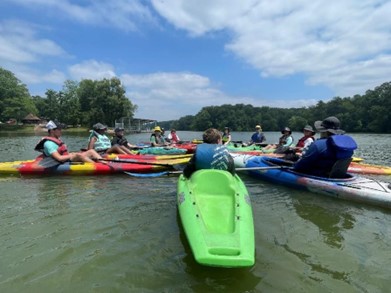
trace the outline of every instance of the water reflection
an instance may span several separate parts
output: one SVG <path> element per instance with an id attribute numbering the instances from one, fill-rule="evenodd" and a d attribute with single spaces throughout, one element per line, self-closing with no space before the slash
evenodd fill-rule
<path id="1" fill-rule="evenodd" d="M 344 211 L 340 208 L 336 208 L 331 204 L 331 208 L 327 205 L 328 199 L 325 199 L 322 205 L 315 205 L 305 200 L 297 200 L 293 202 L 293 206 L 300 217 L 316 225 L 319 229 L 319 231 L 323 237 L 325 243 L 331 247 L 341 249 L 343 246 L 344 239 L 343 235 L 345 230 L 353 229 L 355 220 L 351 213 Z"/>

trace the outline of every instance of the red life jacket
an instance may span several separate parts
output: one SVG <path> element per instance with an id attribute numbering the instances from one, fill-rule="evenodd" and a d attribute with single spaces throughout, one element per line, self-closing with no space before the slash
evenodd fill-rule
<path id="1" fill-rule="evenodd" d="M 177 135 L 175 134 L 177 133 L 171 133 L 171 141 L 175 143 L 179 142 L 179 139 Z"/>
<path id="2" fill-rule="evenodd" d="M 304 146 L 304 142 L 309 138 L 311 138 L 314 142 L 315 140 L 316 139 L 312 136 L 308 137 L 306 136 L 302 136 L 304 137 L 300 138 L 296 146 L 297 147 L 303 148 Z"/>
<path id="3" fill-rule="evenodd" d="M 43 153 L 44 147 L 44 143 L 47 141 L 51 141 L 57 144 L 59 147 L 57 150 L 57 152 L 61 155 L 67 155 L 68 153 L 67 147 L 65 143 L 61 140 L 56 138 L 47 136 L 42 138 L 35 147 L 34 150 L 38 151 Z"/>

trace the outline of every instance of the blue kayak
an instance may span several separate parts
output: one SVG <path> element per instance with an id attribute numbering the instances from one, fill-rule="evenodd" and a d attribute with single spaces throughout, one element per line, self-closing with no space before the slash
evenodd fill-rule
<path id="1" fill-rule="evenodd" d="M 238 168 L 249 168 L 248 173 L 252 176 L 263 180 L 291 187 L 307 190 L 316 193 L 326 195 L 332 197 L 375 205 L 387 208 L 391 208 L 391 183 L 382 181 L 350 174 L 346 174 L 345 178 L 331 178 L 319 177 L 301 173 L 294 171 L 291 166 L 287 166 L 285 161 L 281 159 L 260 156 L 238 155 L 234 156 L 235 166 Z"/>

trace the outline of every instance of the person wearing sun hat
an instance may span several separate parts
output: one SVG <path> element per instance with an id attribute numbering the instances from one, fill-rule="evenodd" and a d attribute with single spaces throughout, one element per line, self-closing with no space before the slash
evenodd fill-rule
<path id="1" fill-rule="evenodd" d="M 111 140 L 107 137 L 105 133 L 107 129 L 107 126 L 106 126 L 101 123 L 97 123 L 93 125 L 93 129 L 90 133 L 88 146 L 88 150 L 94 150 L 100 154 L 109 154 L 113 153 L 120 154 L 131 154 L 130 150 L 126 150 L 125 147 L 122 147 L 118 145 L 111 146 Z"/>
<path id="2" fill-rule="evenodd" d="M 150 142 L 152 147 L 165 146 L 169 145 L 168 144 L 164 139 L 162 136 L 162 130 L 160 126 L 156 126 L 153 130 L 153 132 L 150 137 Z"/>
<path id="3" fill-rule="evenodd" d="M 328 177 L 335 163 L 339 160 L 348 159 L 352 157 L 355 149 L 357 149 L 357 145 L 353 138 L 347 135 L 342 135 L 346 132 L 341 129 L 341 125 L 340 121 L 337 117 L 331 116 L 321 121 L 316 121 L 314 124 L 315 128 L 320 134 L 320 138 L 311 144 L 302 156 L 294 165 L 294 170 L 305 173 L 317 176 Z"/>
<path id="4" fill-rule="evenodd" d="M 103 159 L 100 155 L 93 150 L 88 151 L 84 152 L 68 152 L 66 144 L 60 139 L 64 125 L 56 121 L 51 120 L 45 125 L 48 130 L 48 136 L 42 138 L 35 147 L 36 151 L 42 152 L 42 155 L 40 156 L 39 165 L 47 168 L 51 167 L 68 162 L 94 162 L 94 160 Z"/>
<path id="5" fill-rule="evenodd" d="M 291 146 L 294 140 L 293 138 L 291 129 L 288 127 L 284 127 L 281 131 L 282 136 L 279 139 L 279 140 L 278 144 L 270 144 L 263 149 L 264 150 L 268 151 L 269 150 L 275 150 L 272 152 L 277 153 L 285 153 Z"/>
<path id="6" fill-rule="evenodd" d="M 316 133 L 311 125 L 307 125 L 303 128 L 303 132 L 304 136 L 299 139 L 298 142 L 295 147 L 295 151 L 300 152 L 301 152 L 309 147 L 309 145 L 313 143 L 315 140 L 315 136 L 314 138 L 315 133 Z"/>
<path id="7" fill-rule="evenodd" d="M 265 135 L 263 134 L 261 125 L 256 125 L 255 127 L 255 131 L 252 135 L 249 142 L 247 144 L 243 144 L 246 145 L 259 144 L 264 142 L 266 139 Z"/>

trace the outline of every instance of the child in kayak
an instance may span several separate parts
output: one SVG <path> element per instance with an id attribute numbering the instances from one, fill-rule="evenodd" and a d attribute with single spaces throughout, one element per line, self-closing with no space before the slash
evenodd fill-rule
<path id="1" fill-rule="evenodd" d="M 42 138 L 39 142 L 35 147 L 36 151 L 42 152 L 42 160 L 38 161 L 40 165 L 47 168 L 52 167 L 67 162 L 93 162 L 102 158 L 96 151 L 92 150 L 87 151 L 83 152 L 68 152 L 67 147 L 60 138 L 62 134 L 63 125 L 57 122 L 49 121 L 46 126 L 48 130 L 48 136 Z"/>
<path id="2" fill-rule="evenodd" d="M 332 116 L 320 121 L 316 121 L 314 125 L 316 130 L 320 132 L 320 138 L 311 144 L 302 156 L 294 165 L 294 170 L 308 174 L 324 177 L 328 177 L 335 163 L 340 160 L 344 159 L 348 159 L 353 156 L 353 152 L 357 147 L 357 145 L 353 138 L 347 135 L 342 135 L 346 132 L 340 128 L 340 122 L 338 118 Z"/>
<path id="3" fill-rule="evenodd" d="M 222 145 L 222 138 L 221 134 L 218 130 L 213 128 L 209 128 L 204 132 L 203 137 L 203 143 L 196 146 L 195 154 L 194 154 L 184 169 L 183 173 L 186 178 L 190 178 L 191 174 L 197 170 L 202 169 L 214 169 L 225 170 L 235 174 L 234 162 L 225 145 Z"/>

